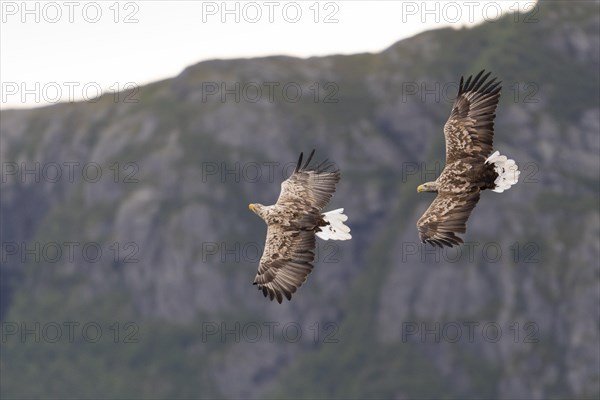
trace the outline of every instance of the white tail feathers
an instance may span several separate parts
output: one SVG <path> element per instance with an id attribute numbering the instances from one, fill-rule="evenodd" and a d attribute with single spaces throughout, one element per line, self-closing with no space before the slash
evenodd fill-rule
<path id="1" fill-rule="evenodd" d="M 316 233 L 316 236 L 324 240 L 348 240 L 352 238 L 349 227 L 343 223 L 349 218 L 343 213 L 344 209 L 340 208 L 323 214 L 323 219 L 330 224 L 329 225 L 321 227 L 322 231 Z"/>
<path id="2" fill-rule="evenodd" d="M 520 173 L 517 165 L 514 160 L 510 159 L 496 151 L 486 159 L 486 163 L 493 163 L 495 170 L 498 174 L 495 184 L 494 192 L 502 193 L 504 190 L 508 190 L 511 186 L 517 183 Z"/>

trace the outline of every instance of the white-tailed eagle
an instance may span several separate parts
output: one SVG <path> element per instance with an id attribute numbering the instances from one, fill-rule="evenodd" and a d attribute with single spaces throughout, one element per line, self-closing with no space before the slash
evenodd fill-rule
<path id="1" fill-rule="evenodd" d="M 315 235 L 325 240 L 351 240 L 350 229 L 344 223 L 348 217 L 342 213 L 344 208 L 322 213 L 323 209 L 330 200 L 340 179 L 340 170 L 330 170 L 334 165 L 326 160 L 316 166 L 309 165 L 315 151 L 313 149 L 306 162 L 302 165 L 303 154 L 301 153 L 294 173 L 281 184 L 281 191 L 276 204 L 268 206 L 260 204 L 250 204 L 249 208 L 266 222 L 268 226 L 266 242 L 254 283 L 263 293 L 265 297 L 269 296 L 271 300 L 276 299 L 280 304 L 285 296 L 289 301 L 292 295 L 306 280 L 313 267 L 315 243 Z"/>
<path id="2" fill-rule="evenodd" d="M 481 71 L 473 80 L 471 75 L 465 82 L 461 76 L 458 94 L 453 106 L 450 116 L 444 127 L 444 133 L 446 145 L 446 158 L 445 167 L 440 176 L 433 182 L 424 183 L 417 188 L 418 192 L 437 192 L 437 197 L 417 223 L 420 238 L 423 243 L 430 243 L 440 247 L 458 245 L 464 242 L 456 233 L 466 233 L 466 222 L 479 199 L 481 191 L 487 189 L 497 192 L 502 192 L 517 182 L 520 173 L 515 162 L 493 150 L 494 118 L 501 91 L 501 82 L 495 82 L 496 78 L 487 81 L 490 73 L 483 75 L 485 71 Z"/>

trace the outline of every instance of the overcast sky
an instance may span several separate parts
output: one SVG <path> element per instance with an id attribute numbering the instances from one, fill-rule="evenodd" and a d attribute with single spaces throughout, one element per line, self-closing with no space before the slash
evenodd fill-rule
<path id="1" fill-rule="evenodd" d="M 249 57 L 281 54 L 301 57 L 381 51 L 399 40 L 427 30 L 448 26 L 456 28 L 496 19 L 504 13 L 529 10 L 536 5 L 533 1 L 317 1 L 93 1 L 7 1 L 1 0 L 0 53 L 1 109 L 35 107 L 57 102 L 92 98 L 99 94 L 175 76 L 188 66 L 207 59 Z"/>

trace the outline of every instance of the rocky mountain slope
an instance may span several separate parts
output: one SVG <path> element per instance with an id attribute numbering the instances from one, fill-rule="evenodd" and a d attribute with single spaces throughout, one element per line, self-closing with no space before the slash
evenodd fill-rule
<path id="1" fill-rule="evenodd" d="M 222 397 L 459 398 L 585 398 L 599 395 L 599 239 L 600 65 L 599 2 L 540 2 L 530 20 L 511 15 L 470 29 L 430 31 L 397 43 L 381 53 L 299 59 L 287 57 L 206 61 L 185 69 L 179 76 L 96 101 L 1 112 L 2 204 L 2 395 L 7 397 L 107 398 L 111 397 L 178 398 Z M 523 172 L 519 184 L 504 194 L 484 193 L 469 222 L 465 247 L 436 251 L 419 244 L 415 223 L 434 196 L 415 193 L 417 184 L 434 179 L 444 160 L 442 126 L 448 116 L 459 76 L 484 69 L 491 70 L 505 83 L 496 121 L 495 148 L 517 160 Z M 273 203 L 299 152 L 312 150 L 338 164 L 344 175 L 330 207 L 345 207 L 355 238 L 347 243 L 320 242 L 315 270 L 291 302 L 280 305 L 265 300 L 252 284 L 266 228 L 247 208 L 248 202 Z M 104 334 L 95 342 L 77 330 L 72 341 L 68 336 L 67 323 L 98 323 Z M 39 344 L 33 334 L 21 335 L 39 321 Z M 54 323 L 61 327 L 62 337 L 52 343 Z"/>

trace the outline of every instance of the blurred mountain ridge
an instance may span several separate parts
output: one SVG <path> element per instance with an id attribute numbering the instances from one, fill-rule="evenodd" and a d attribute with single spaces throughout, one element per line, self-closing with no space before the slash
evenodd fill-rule
<path id="1" fill-rule="evenodd" d="M 336 398 L 594 398 L 600 394 L 598 342 L 600 227 L 599 195 L 600 141 L 600 3 L 596 1 L 559 2 L 541 1 L 530 15 L 515 14 L 468 29 L 428 31 L 397 43 L 380 53 L 300 59 L 282 56 L 201 62 L 168 79 L 96 101 L 0 112 L 0 156 L 2 160 L 2 301 L 0 310 L 2 322 L 100 321 L 105 328 L 115 321 L 133 321 L 139 328 L 139 343 L 23 343 L 13 338 L 3 345 L 1 390 L 3 396 L 193 398 L 331 397 Z M 468 222 L 467 245 L 457 250 L 432 250 L 419 244 L 415 223 L 434 197 L 416 193 L 417 184 L 433 179 L 444 161 L 443 125 L 448 116 L 459 78 L 486 68 L 504 82 L 495 125 L 495 148 L 521 165 L 521 182 L 504 194 L 484 193 Z M 265 300 L 252 284 L 266 233 L 265 224 L 246 208 L 249 202 L 273 203 L 299 152 L 317 148 L 316 159 L 332 159 L 344 174 L 328 209 L 345 208 L 354 239 L 343 243 L 320 242 L 315 270 L 290 302 L 279 305 Z M 500 325 L 503 334 L 500 341 L 423 341 L 418 333 L 406 340 L 406 329 L 469 323 Z M 206 328 L 298 323 L 304 333 L 299 341 L 262 339 L 258 341 L 205 338 Z M 523 340 L 532 331 L 537 342 Z M 314 341 L 313 326 L 323 335 Z M 53 262 L 56 247 L 63 253 Z M 338 341 L 322 340 L 328 333 Z M 515 325 L 521 337 L 513 339 Z"/>

